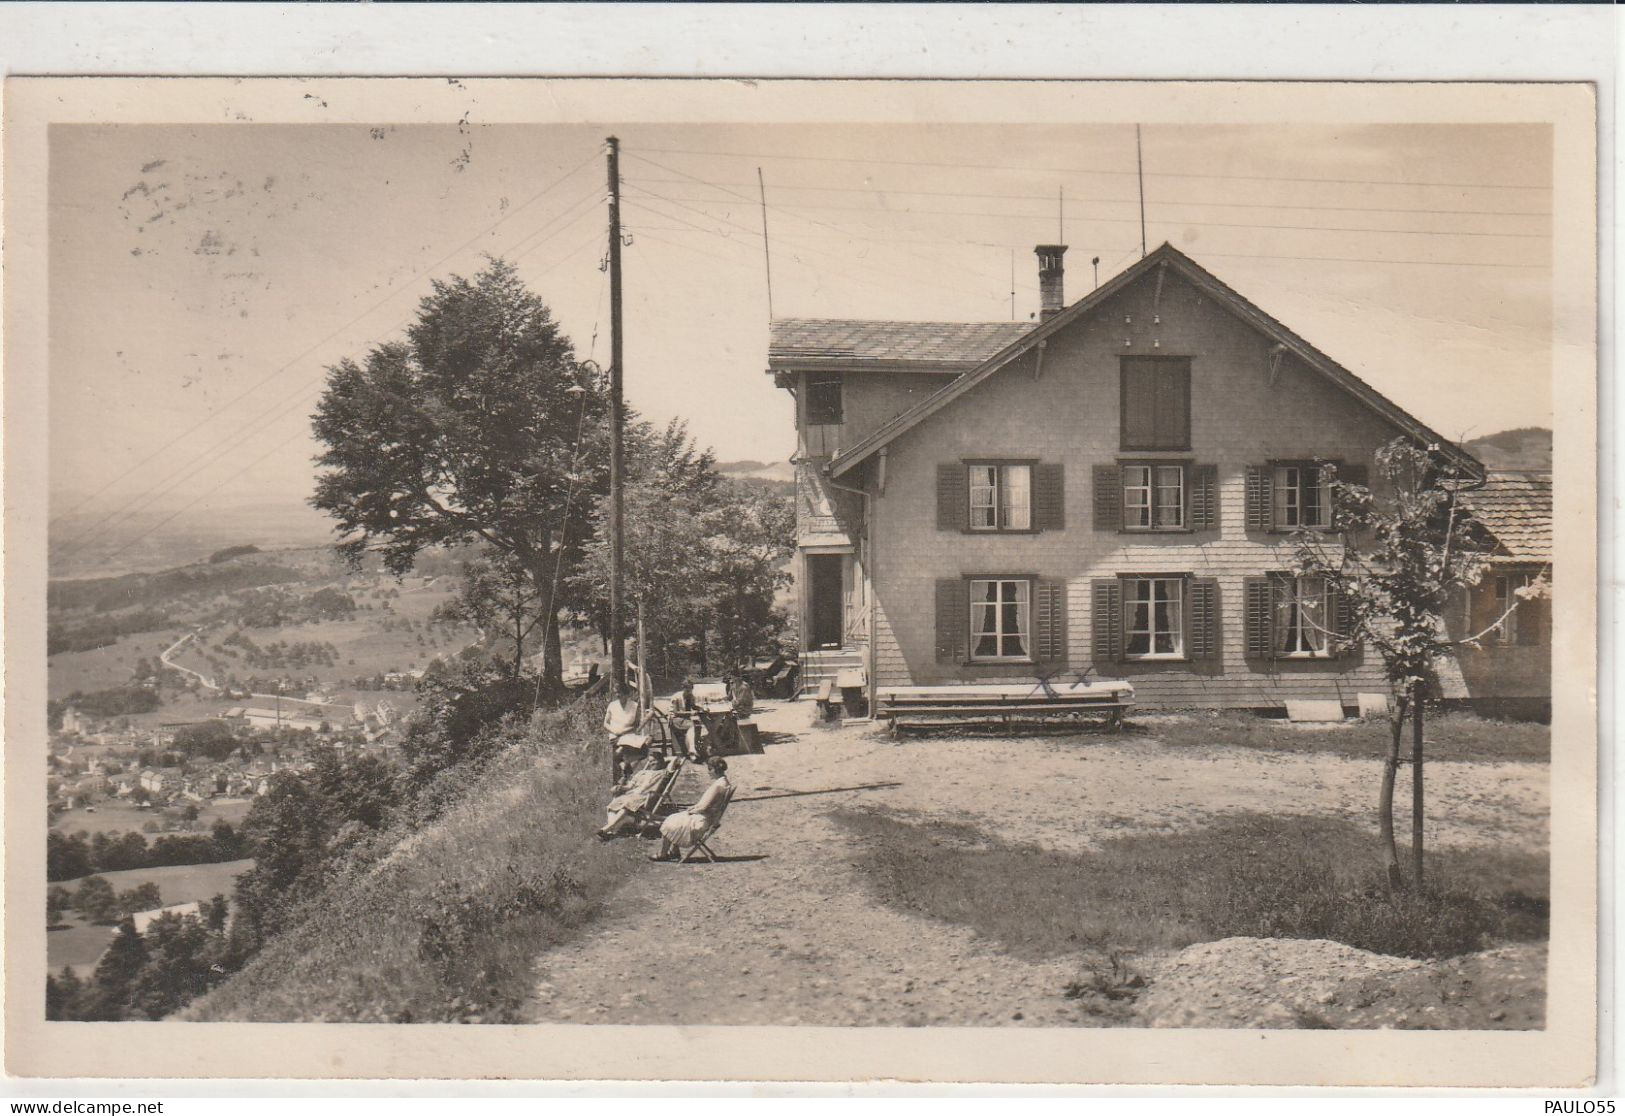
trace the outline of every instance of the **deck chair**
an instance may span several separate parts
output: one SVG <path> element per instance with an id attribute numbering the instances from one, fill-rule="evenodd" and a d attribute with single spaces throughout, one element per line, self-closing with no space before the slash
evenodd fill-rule
<path id="1" fill-rule="evenodd" d="M 711 824 L 679 858 L 682 863 L 687 863 L 696 852 L 703 852 L 709 863 L 715 863 L 717 858 L 707 844 L 708 839 L 720 828 L 724 815 L 735 791 L 735 786 L 730 785 L 726 791 L 716 816 Z"/>
<path id="2" fill-rule="evenodd" d="M 648 806 L 633 813 L 637 830 L 643 837 L 658 836 L 662 810 L 668 806 L 671 795 L 686 761 L 679 757 L 678 762 L 670 767 L 655 788 L 655 793 L 650 797 Z"/>

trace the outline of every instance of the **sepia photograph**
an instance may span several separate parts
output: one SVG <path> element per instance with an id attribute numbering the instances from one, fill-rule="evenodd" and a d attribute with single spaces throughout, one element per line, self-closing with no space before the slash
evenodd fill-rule
<path id="1" fill-rule="evenodd" d="M 1573 1084 L 1594 1071 L 1596 955 L 1594 100 L 1586 87 L 1223 86 L 1079 83 L 13 80 L 7 80 L 7 522 L 7 986 L 11 1072 L 128 1075 L 142 1045 L 186 1034 L 179 1076 L 228 1072 L 196 1052 L 219 1039 L 250 1075 L 688 1077 L 679 1050 L 700 1038 L 731 1076 L 873 1075 L 940 1041 L 925 1078 L 1365 1084 Z M 1203 1054 L 1157 1068 L 1159 1043 L 1200 1043 Z M 1333 1052 L 1367 1040 L 1382 1054 L 1337 1065 Z M 1422 1056 L 1454 1035 L 1460 1060 Z"/>

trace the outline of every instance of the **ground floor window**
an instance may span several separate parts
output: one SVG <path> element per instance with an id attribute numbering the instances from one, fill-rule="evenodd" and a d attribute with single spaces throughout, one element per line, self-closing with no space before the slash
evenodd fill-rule
<path id="1" fill-rule="evenodd" d="M 1131 659 L 1179 658 L 1184 657 L 1184 577 L 1137 577 L 1123 579 L 1126 612 L 1124 656 Z"/>
<path id="2" fill-rule="evenodd" d="M 1031 582 L 1025 579 L 989 579 L 970 580 L 970 630 L 972 638 L 972 659 L 977 661 L 1030 660 L 1031 612 Z"/>
<path id="3" fill-rule="evenodd" d="M 1328 586 L 1325 578 L 1317 576 L 1286 576 L 1277 577 L 1275 589 L 1277 646 L 1275 650 L 1278 657 L 1299 658 L 1323 657 L 1330 654 L 1329 632 L 1335 620 L 1328 605 Z"/>

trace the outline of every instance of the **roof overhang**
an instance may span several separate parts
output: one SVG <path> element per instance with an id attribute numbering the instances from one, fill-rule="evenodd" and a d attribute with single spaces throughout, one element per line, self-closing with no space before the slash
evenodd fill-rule
<path id="1" fill-rule="evenodd" d="M 1157 268 L 1170 268 L 1209 295 L 1238 318 L 1276 340 L 1284 348 L 1419 441 L 1460 465 L 1476 480 L 1482 480 L 1486 468 L 1471 455 L 1425 425 L 1355 375 L 1236 292 L 1167 242 L 1065 310 L 1061 311 L 911 409 L 900 414 L 830 460 L 829 475 L 840 476 L 1007 365 L 1094 310 L 1109 299 Z"/>

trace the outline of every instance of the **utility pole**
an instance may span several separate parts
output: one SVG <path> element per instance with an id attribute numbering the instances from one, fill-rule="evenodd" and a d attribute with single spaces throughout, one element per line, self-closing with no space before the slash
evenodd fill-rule
<path id="1" fill-rule="evenodd" d="M 764 247 L 764 254 L 768 316 L 771 323 L 774 316 L 773 307 L 770 249 L 769 245 L 767 212 L 765 201 L 765 182 L 761 168 L 758 167 L 759 194 L 761 201 L 761 210 Z"/>
<path id="2" fill-rule="evenodd" d="M 622 315 L 619 140 L 613 136 L 607 138 L 609 202 L 608 261 L 610 288 L 610 421 L 611 425 L 610 514 L 611 549 L 610 554 L 609 618 L 612 686 L 617 688 L 626 682 L 626 665 L 623 624 L 623 413 Z"/>

